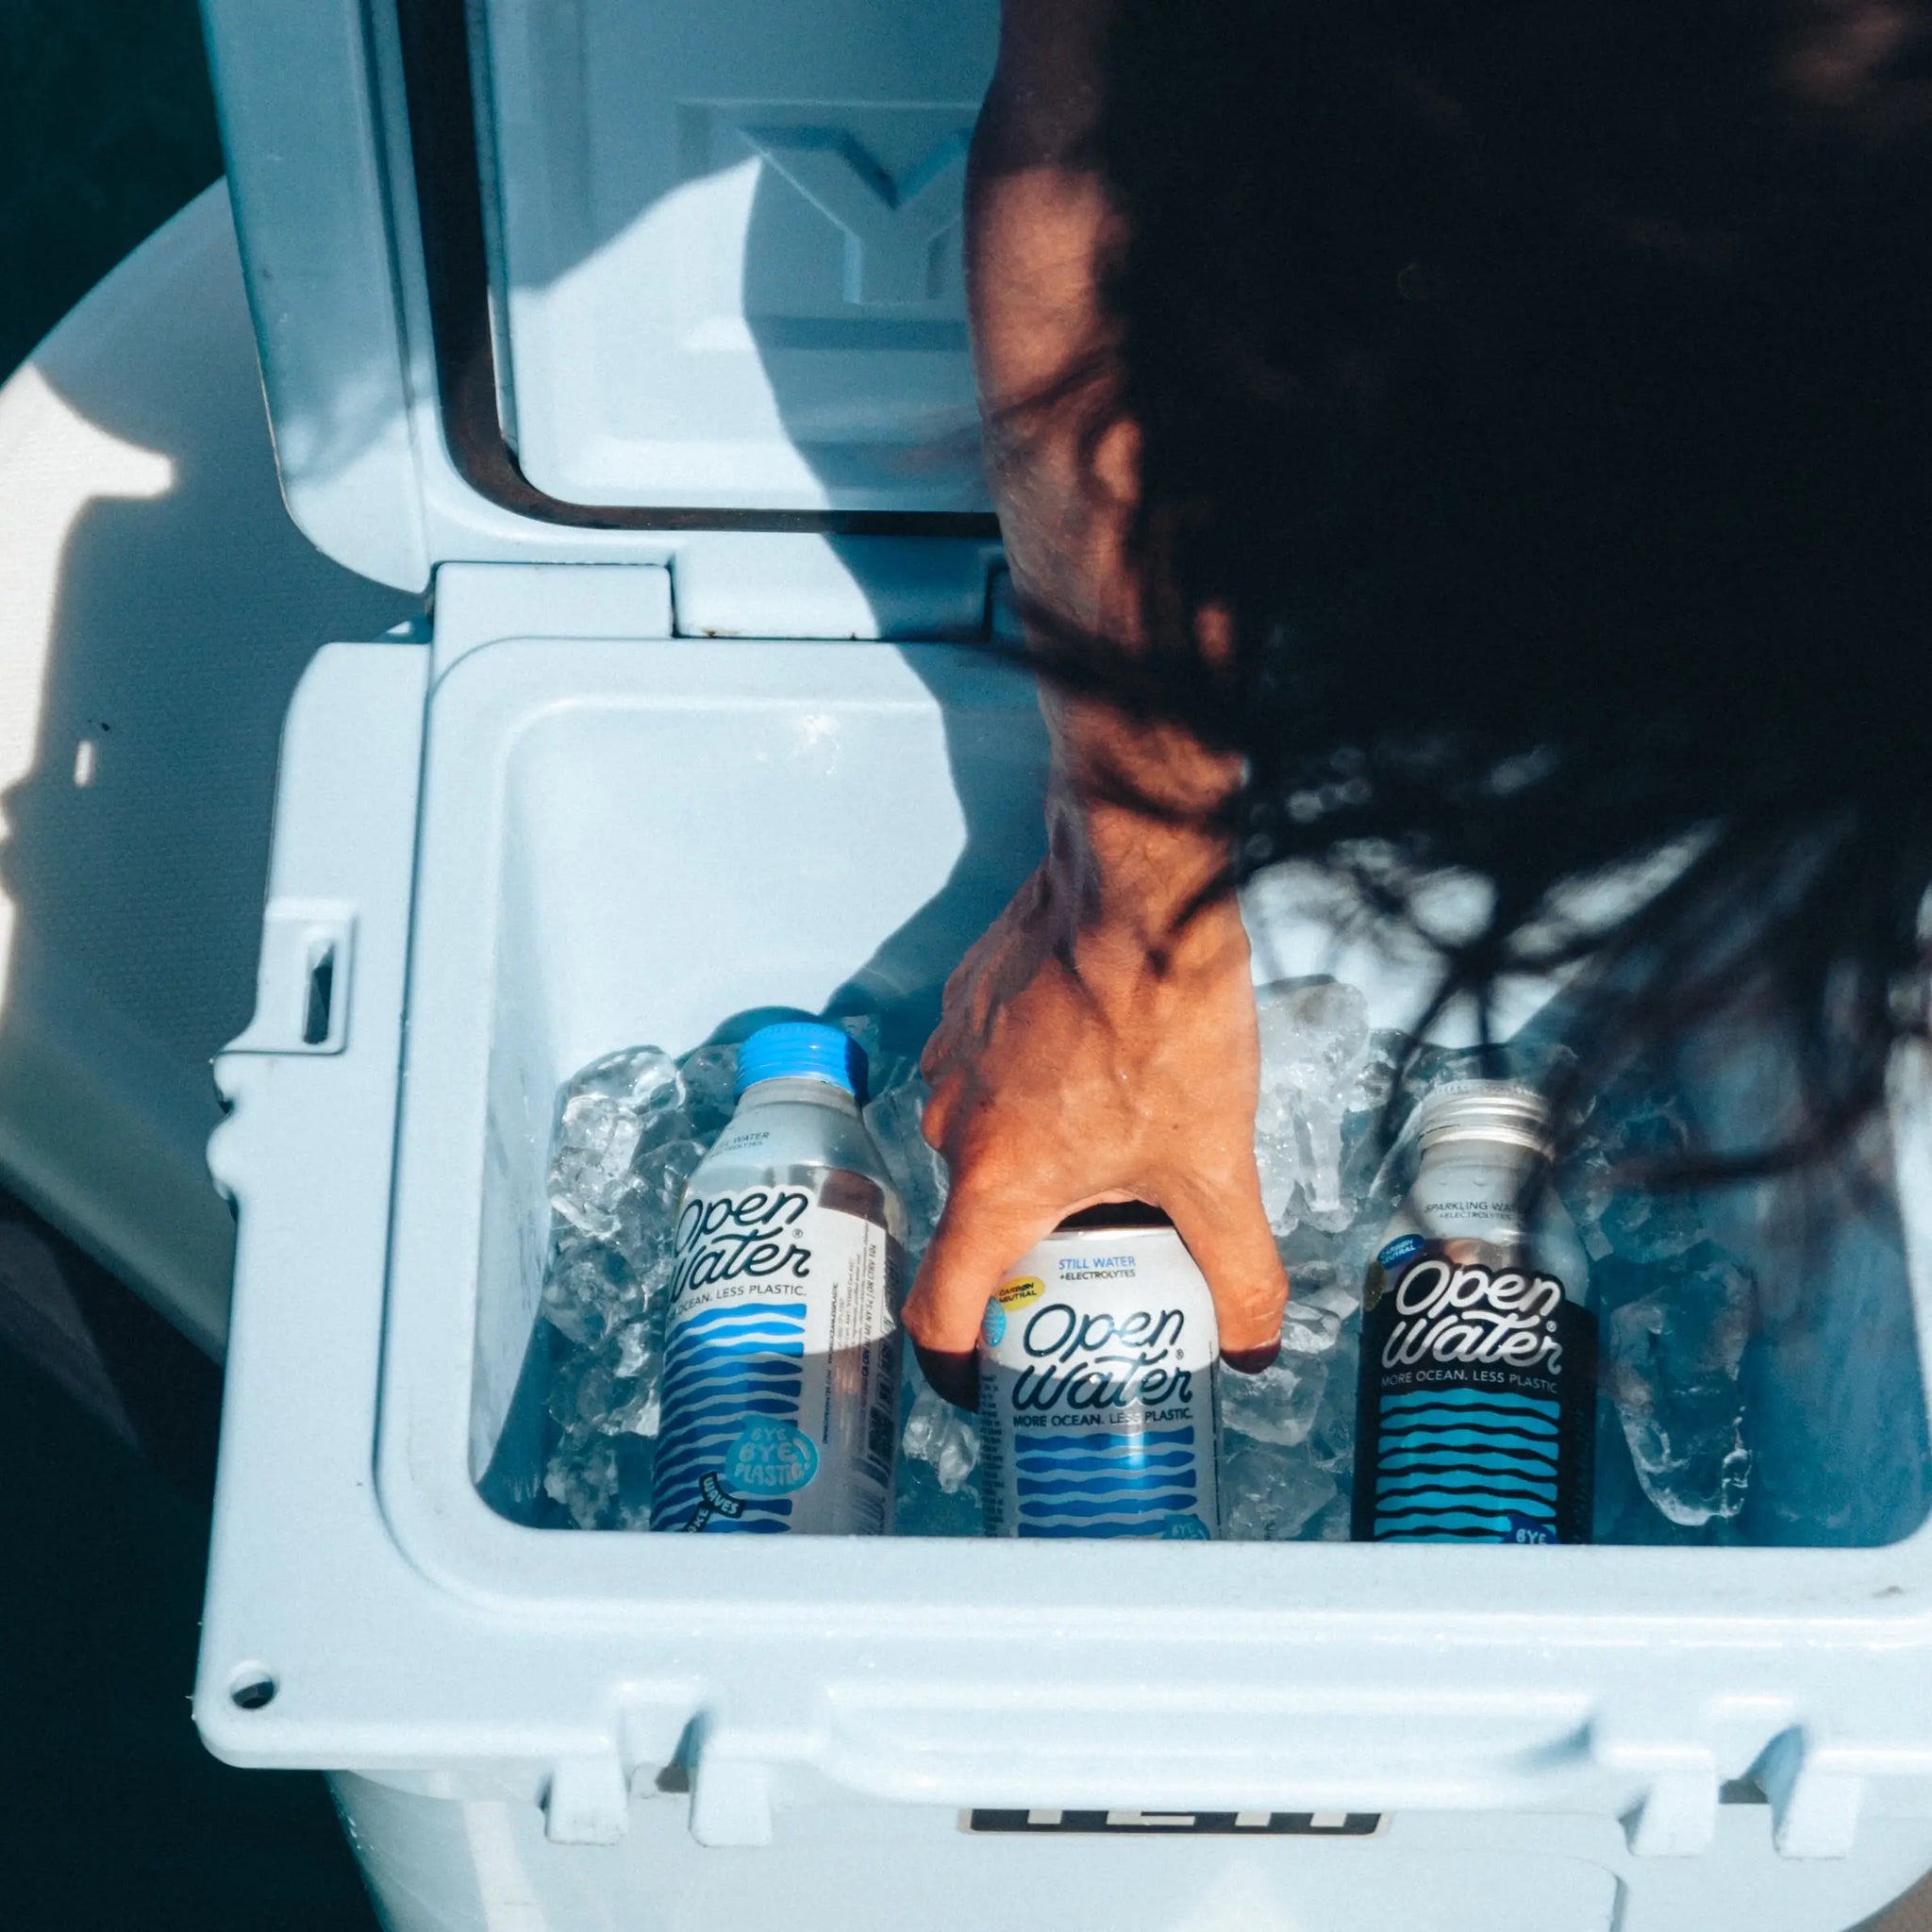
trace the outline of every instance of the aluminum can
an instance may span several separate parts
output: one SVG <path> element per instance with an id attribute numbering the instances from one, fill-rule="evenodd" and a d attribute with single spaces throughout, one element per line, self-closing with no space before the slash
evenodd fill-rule
<path id="1" fill-rule="evenodd" d="M 986 1307 L 979 1348 L 981 1446 L 979 1472 L 987 1532 L 1003 1537 L 1212 1538 L 1218 1531 L 1216 1374 L 1219 1350 L 1213 1305 L 1205 1280 L 1172 1225 L 1153 1210 L 1127 1204 L 1092 1208 L 1069 1220 L 1024 1257 Z"/>

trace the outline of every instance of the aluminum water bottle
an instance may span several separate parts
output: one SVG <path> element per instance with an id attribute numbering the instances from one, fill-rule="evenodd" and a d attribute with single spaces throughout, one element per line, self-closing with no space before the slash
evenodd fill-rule
<path id="1" fill-rule="evenodd" d="M 1353 1530 L 1356 1540 L 1581 1543 L 1591 1541 L 1598 1332 L 1583 1248 L 1545 1171 L 1552 1152 L 1549 1112 L 1535 1091 L 1505 1082 L 1466 1081 L 1440 1089 L 1422 1103 L 1419 1170 L 1410 1191 L 1384 1234 L 1365 1282 Z"/>
<path id="2" fill-rule="evenodd" d="M 782 1023 L 758 1030 L 740 1048 L 734 1119 L 689 1180 L 679 1213 L 667 1308 L 661 1424 L 655 1466 L 653 1529 L 710 1532 L 878 1534 L 891 1521 L 898 1399 L 905 1215 L 858 1108 L 864 1055 L 841 1029 L 813 1023 Z"/>
<path id="3" fill-rule="evenodd" d="M 1218 1530 L 1216 1373 L 1218 1343 L 1213 1305 L 1205 1280 L 1166 1217 L 1137 1203 L 1085 1209 L 1031 1250 L 986 1307 L 979 1349 L 981 1446 L 979 1472 L 987 1534 L 1006 1537 L 1211 1538 Z"/>

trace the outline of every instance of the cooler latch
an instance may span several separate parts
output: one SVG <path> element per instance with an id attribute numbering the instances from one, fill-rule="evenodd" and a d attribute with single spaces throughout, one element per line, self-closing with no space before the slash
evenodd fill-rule
<path id="1" fill-rule="evenodd" d="M 270 902 L 265 914 L 255 1011 L 247 1029 L 225 1049 L 225 1054 L 339 1055 L 345 1047 L 356 922 L 352 908 L 341 901 L 277 897 Z"/>

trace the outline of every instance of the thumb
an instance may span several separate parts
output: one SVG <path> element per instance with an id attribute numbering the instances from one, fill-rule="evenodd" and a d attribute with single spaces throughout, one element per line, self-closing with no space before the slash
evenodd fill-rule
<path id="1" fill-rule="evenodd" d="M 1258 1374 L 1274 1361 L 1278 1352 L 1289 1285 L 1261 1201 L 1258 1174 L 1208 1197 L 1163 1203 L 1183 1241 L 1206 1278 L 1215 1305 L 1222 1360 L 1229 1367 L 1244 1374 Z"/>
<path id="2" fill-rule="evenodd" d="M 977 1340 L 986 1304 L 1001 1285 L 1008 1268 L 1056 1225 L 1058 1216 L 956 1188 L 950 1195 L 904 1307 L 904 1322 L 926 1378 L 942 1396 L 960 1407 L 974 1407 L 977 1399 Z"/>

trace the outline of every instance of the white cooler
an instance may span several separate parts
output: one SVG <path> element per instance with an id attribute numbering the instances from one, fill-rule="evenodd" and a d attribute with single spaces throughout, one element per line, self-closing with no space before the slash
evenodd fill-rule
<path id="1" fill-rule="evenodd" d="M 1832 1549 L 1549 1549 L 694 1538 L 557 1532 L 514 1520 L 541 1470 L 519 1397 L 546 1244 L 545 1153 L 556 1086 L 599 1052 L 645 1041 L 681 1051 L 733 1013 L 855 998 L 916 1032 L 949 968 L 1037 856 L 1041 740 L 1027 684 L 984 652 L 999 553 L 976 473 L 957 243 L 963 143 L 992 58 L 992 0 L 206 0 L 238 219 L 289 507 L 321 549 L 373 579 L 434 590 L 434 640 L 335 644 L 308 670 L 286 726 L 256 1019 L 217 1067 L 232 1110 L 210 1152 L 241 1221 L 217 1516 L 195 1713 L 209 1748 L 234 1763 L 328 1770 L 386 1923 L 402 1932 L 726 1931 L 767 1918 L 831 1932 L 951 1932 L 1073 1912 L 1127 1932 L 1835 1932 L 1876 1909 L 1932 1865 L 1932 1542 Z M 1932 1295 L 1932 1119 L 1917 1068 L 1902 1073 L 1894 1122 L 1916 1304 Z M 1407 1017 L 1400 974 L 1373 978 L 1382 1024 Z"/>

